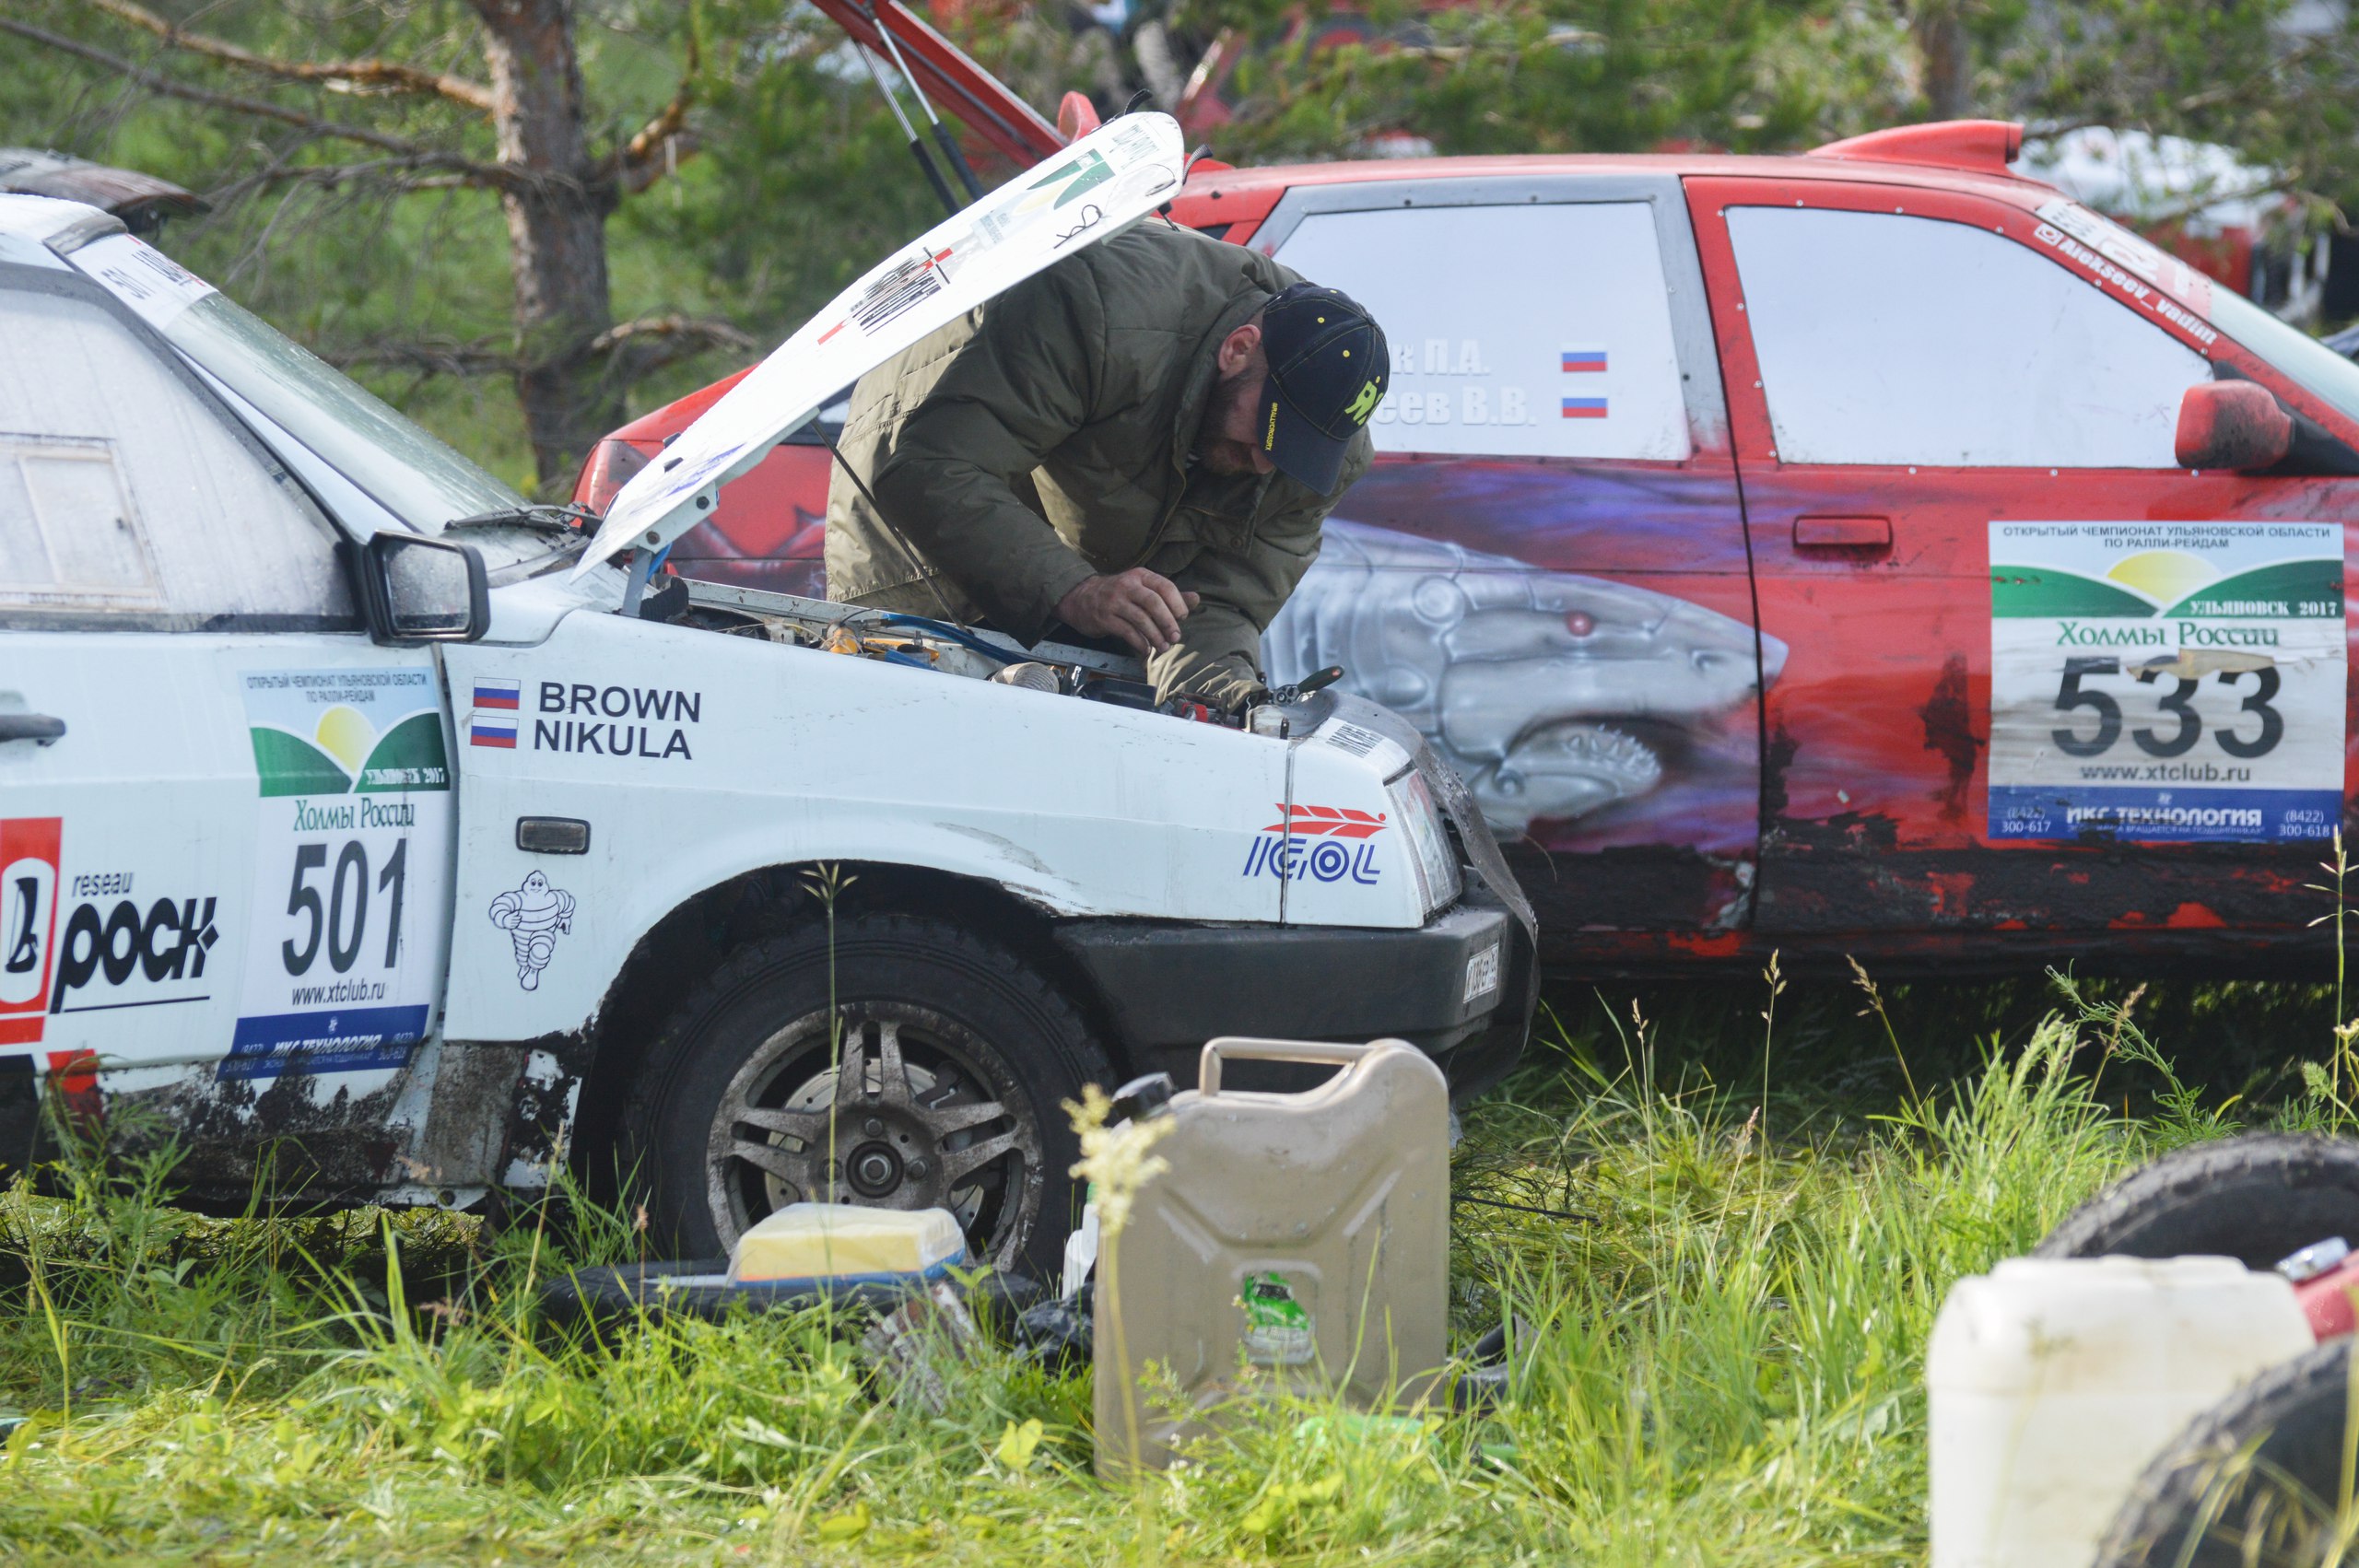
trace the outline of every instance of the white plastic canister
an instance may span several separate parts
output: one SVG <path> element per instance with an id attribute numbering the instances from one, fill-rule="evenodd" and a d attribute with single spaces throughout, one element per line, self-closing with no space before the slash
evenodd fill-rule
<path id="1" fill-rule="evenodd" d="M 1931 1527 L 1932 1568 L 2085 1568 L 2139 1472 L 2189 1422 L 2258 1371 L 2309 1349 L 2314 1339 L 2288 1281 L 2224 1258 L 2008 1259 L 1986 1275 L 1958 1281 L 1942 1305 L 1929 1345 Z"/>

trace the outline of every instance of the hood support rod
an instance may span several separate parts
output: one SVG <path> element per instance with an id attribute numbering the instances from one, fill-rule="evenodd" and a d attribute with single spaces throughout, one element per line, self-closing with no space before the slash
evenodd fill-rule
<path id="1" fill-rule="evenodd" d="M 853 46 L 887 104 L 913 155 L 947 214 L 954 216 L 961 210 L 961 204 L 956 199 L 943 175 L 929 154 L 923 141 L 904 112 L 897 93 L 886 82 L 868 47 L 855 41 Z"/>
<path id="2" fill-rule="evenodd" d="M 874 26 L 897 70 L 907 80 L 948 164 L 958 178 L 969 202 L 980 200 L 985 192 L 955 139 L 941 122 L 916 75 L 903 56 L 891 29 L 884 25 L 872 6 L 863 13 Z"/>

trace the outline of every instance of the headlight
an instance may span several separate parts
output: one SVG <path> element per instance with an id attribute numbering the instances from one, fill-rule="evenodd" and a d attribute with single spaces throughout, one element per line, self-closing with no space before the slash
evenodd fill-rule
<path id="1" fill-rule="evenodd" d="M 1424 912 L 1429 914 L 1457 899 L 1461 890 L 1459 867 L 1438 810 L 1425 778 L 1413 766 L 1387 783 L 1387 794 L 1394 819 L 1402 827 L 1413 848 L 1412 863 L 1417 875 Z"/>

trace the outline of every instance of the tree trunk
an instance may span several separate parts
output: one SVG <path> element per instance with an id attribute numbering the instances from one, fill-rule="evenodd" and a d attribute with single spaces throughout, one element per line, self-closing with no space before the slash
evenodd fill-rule
<path id="1" fill-rule="evenodd" d="M 616 201 L 612 182 L 590 157 L 571 0 L 471 0 L 485 26 L 499 161 L 533 177 L 502 197 L 510 234 L 520 357 L 517 383 L 540 485 L 545 490 L 569 482 L 592 442 L 623 420 L 623 399 L 588 352 L 593 342 L 613 323 L 604 228 Z"/>
<path id="2" fill-rule="evenodd" d="M 1972 44 L 1963 14 L 1965 0 L 1919 0 L 1910 23 L 1921 62 L 1922 88 L 1933 120 L 1966 119 L 1972 111 Z"/>

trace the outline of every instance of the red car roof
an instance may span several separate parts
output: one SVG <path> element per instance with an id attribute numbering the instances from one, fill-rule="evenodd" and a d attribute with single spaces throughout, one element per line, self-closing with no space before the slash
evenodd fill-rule
<path id="1" fill-rule="evenodd" d="M 2049 185 L 2008 172 L 2005 160 L 2020 146 L 2020 127 L 1996 122 L 1957 122 L 1895 128 L 1795 155 L 1742 155 L 1702 153 L 1528 155 L 1335 161 L 1211 170 L 1190 178 L 1181 202 L 1241 202 L 1247 216 L 1262 216 L 1285 188 L 1386 180 L 1453 179 L 1554 173 L 1642 173 L 1887 183 L 1994 196 L 2018 205 L 2030 205 L 2059 193 Z M 1218 221 L 1220 214 L 1207 214 L 1197 221 Z"/>
<path id="2" fill-rule="evenodd" d="M 1649 173 L 1846 180 L 1884 180 L 1892 182 L 1956 189 L 2052 192 L 2052 188 L 2025 177 L 1933 164 L 1849 158 L 1815 151 L 1791 155 L 1747 155 L 1703 153 L 1501 155 L 1337 161 L 1231 169 L 1191 176 L 1189 186 L 1230 190 L 1405 178 L 1456 178 L 1541 172 Z"/>

